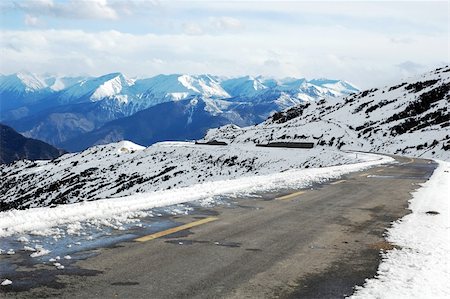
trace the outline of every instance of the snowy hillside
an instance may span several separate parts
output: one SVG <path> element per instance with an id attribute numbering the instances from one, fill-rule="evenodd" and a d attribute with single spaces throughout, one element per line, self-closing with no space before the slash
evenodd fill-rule
<path id="1" fill-rule="evenodd" d="M 122 142 L 93 147 L 77 154 L 67 154 L 51 161 L 19 161 L 9 165 L 0 165 L 1 178 L 5 178 L 0 183 L 0 196 L 1 210 L 16 208 L 22 209 L 26 208 L 122 196 L 139 193 L 183 187 L 204 182 L 233 179 L 242 177 L 277 173 L 292 169 L 328 166 L 367 161 L 367 157 L 358 156 L 353 153 L 346 153 L 332 149 L 318 148 L 310 150 L 288 149 L 271 149 L 245 145 L 225 146 L 196 145 L 192 143 L 180 142 L 164 142 L 145 148 L 129 142 Z"/>
<path id="2" fill-rule="evenodd" d="M 447 66 L 414 78 L 407 79 L 394 86 L 370 89 L 357 94 L 348 96 L 341 101 L 331 99 L 304 103 L 282 112 L 276 113 L 269 119 L 258 126 L 241 128 L 231 125 L 209 131 L 205 139 L 226 140 L 234 144 L 245 143 L 266 143 L 272 141 L 304 141 L 313 142 L 318 145 L 325 145 L 335 147 L 339 149 L 350 149 L 444 159 L 450 161 L 450 121 L 449 114 L 450 92 L 450 67 Z"/>

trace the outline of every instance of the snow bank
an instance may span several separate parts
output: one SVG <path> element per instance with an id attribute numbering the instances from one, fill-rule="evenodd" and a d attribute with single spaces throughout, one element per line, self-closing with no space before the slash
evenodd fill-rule
<path id="1" fill-rule="evenodd" d="M 11 285 L 12 283 L 12 281 L 8 279 L 6 279 L 2 281 L 1 285 L 4 286 Z"/>
<path id="2" fill-rule="evenodd" d="M 145 147 L 134 143 L 133 142 L 124 140 L 125 141 L 118 142 L 117 145 L 118 150 L 116 150 L 120 153 L 128 153 L 132 151 L 140 151 L 145 149 Z"/>
<path id="3" fill-rule="evenodd" d="M 450 163 L 439 161 L 439 166 L 430 179 L 414 194 L 409 206 L 413 212 L 394 224 L 392 228 L 388 230 L 387 240 L 401 248 L 389 251 L 383 255 L 383 260 L 379 267 L 377 277 L 366 281 L 363 287 L 358 287 L 354 295 L 350 297 L 354 299 L 361 298 L 450 298 L 450 239 L 450 207 L 448 193 L 450 189 Z"/>
<path id="4" fill-rule="evenodd" d="M 53 208 L 48 207 L 36 208 L 25 210 L 11 210 L 0 213 L 0 237 L 8 236 L 21 233 L 29 233 L 52 234 L 50 228 L 92 220 L 96 223 L 106 223 L 112 219 L 125 219 L 137 217 L 144 211 L 153 208 L 212 198 L 219 195 L 240 196 L 251 193 L 273 190 L 283 188 L 304 188 L 315 182 L 320 182 L 339 177 L 343 174 L 360 170 L 375 165 L 394 161 L 390 157 L 367 154 L 358 154 L 365 157 L 367 162 L 337 166 L 299 170 L 290 170 L 280 173 L 266 175 L 243 177 L 244 178 L 208 182 L 187 187 L 162 191 L 149 192 L 114 198 L 109 198 L 88 202 L 83 202 L 58 206 Z"/>

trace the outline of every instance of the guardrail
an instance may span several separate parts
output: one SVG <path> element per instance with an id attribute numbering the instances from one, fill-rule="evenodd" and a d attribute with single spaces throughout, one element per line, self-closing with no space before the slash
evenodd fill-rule
<path id="1" fill-rule="evenodd" d="M 314 143 L 310 142 L 271 142 L 273 143 L 261 144 L 256 144 L 256 146 L 261 147 L 276 147 L 293 148 L 297 148 L 310 149 L 314 147 Z"/>
<path id="2" fill-rule="evenodd" d="M 228 145 L 226 142 L 221 141 L 211 140 L 213 141 L 201 142 L 196 141 L 195 144 L 200 145 Z"/>

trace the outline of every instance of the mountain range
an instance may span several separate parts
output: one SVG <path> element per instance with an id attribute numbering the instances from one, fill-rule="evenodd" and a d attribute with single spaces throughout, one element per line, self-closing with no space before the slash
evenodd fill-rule
<path id="1" fill-rule="evenodd" d="M 293 106 L 302 102 L 307 102 L 327 97 L 338 97 L 357 92 L 357 88 L 345 81 L 324 79 L 309 80 L 294 78 L 275 79 L 271 78 L 246 76 L 235 78 L 230 78 L 208 75 L 188 75 L 184 74 L 162 75 L 144 79 L 130 79 L 120 73 L 113 73 L 98 77 L 67 77 L 21 73 L 0 76 L 0 120 L 26 136 L 39 139 L 59 147 L 64 147 L 71 151 L 83 149 L 96 144 L 127 139 L 149 145 L 155 141 L 164 140 L 201 138 L 207 129 L 226 124 L 235 124 L 241 126 L 256 124 L 264 120 L 273 113 Z M 158 117 L 163 121 L 172 121 L 171 130 L 158 130 L 158 125 L 164 124 L 153 120 Z M 135 133 L 143 134 L 150 131 L 155 132 L 144 138 L 135 140 Z M 133 122 L 141 124 L 133 128 Z M 167 117 L 161 118 L 163 112 Z M 83 140 L 82 146 L 78 140 Z"/>

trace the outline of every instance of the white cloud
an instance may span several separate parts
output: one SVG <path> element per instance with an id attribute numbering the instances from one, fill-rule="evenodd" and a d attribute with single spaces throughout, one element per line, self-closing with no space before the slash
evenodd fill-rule
<path id="1" fill-rule="evenodd" d="M 211 17 L 210 20 L 211 24 L 217 29 L 222 30 L 238 30 L 243 28 L 242 24 L 238 19 L 231 17 Z"/>
<path id="2" fill-rule="evenodd" d="M 159 6 L 159 1 L 131 0 L 125 1 L 121 0 L 69 0 L 64 2 L 49 0 L 24 0 L 19 2 L 13 1 L 7 2 L 3 2 L 0 7 L 2 11 L 14 10 L 18 10 L 34 16 L 45 16 L 61 18 L 82 19 L 95 19 L 116 20 L 124 16 L 129 16 L 147 10 L 147 12 L 152 9 Z"/>
<path id="3" fill-rule="evenodd" d="M 61 6 L 60 11 L 66 15 L 70 17 L 81 18 L 88 18 L 111 19 L 118 19 L 118 14 L 114 8 L 108 4 L 107 0 L 72 0 L 64 7 Z"/>
<path id="4" fill-rule="evenodd" d="M 22 69 L 28 69 L 33 72 L 84 73 L 99 75 L 120 70 L 129 75 L 151 76 L 160 73 L 211 73 L 221 75 L 261 75 L 281 77 L 288 76 L 324 77 L 346 79 L 362 87 L 368 87 L 396 80 L 405 73 L 398 65 L 405 61 L 412 61 L 430 68 L 447 59 L 447 36 L 415 36 L 409 44 L 393 44 L 388 36 L 343 28 L 309 27 L 302 30 L 293 27 L 290 31 L 268 33 L 264 32 L 248 34 L 194 35 L 178 34 L 167 35 L 145 34 L 133 34 L 116 31 L 88 32 L 80 30 L 44 30 L 0 31 L 0 50 L 3 56 L 9 58 L 2 61 L 0 72 L 9 73 Z"/>
<path id="5" fill-rule="evenodd" d="M 37 17 L 27 14 L 26 14 L 24 18 L 24 23 L 28 26 L 37 26 L 39 23 L 39 19 Z"/>
<path id="6" fill-rule="evenodd" d="M 203 28 L 198 24 L 194 22 L 185 22 L 187 23 L 183 23 L 182 26 L 184 33 L 191 35 L 199 35 L 203 34 Z"/>
<path id="7" fill-rule="evenodd" d="M 162 5 L 159 0 L 0 0 L 0 13 L 7 13 L 13 11 L 17 12 L 22 12 L 38 16 L 43 16 L 72 19 L 95 19 L 99 20 L 110 19 L 119 19 L 123 17 L 138 15 L 144 16 L 155 11 L 161 10 Z"/>
<path id="8" fill-rule="evenodd" d="M 405 61 L 401 63 L 396 65 L 398 67 L 408 73 L 414 73 L 418 71 L 424 70 L 424 66 L 420 64 L 412 62 L 413 61 Z"/>
<path id="9" fill-rule="evenodd" d="M 310 77 L 322 76 L 346 79 L 362 87 L 368 87 L 399 79 L 398 77 L 422 71 L 449 60 L 448 30 L 448 13 L 446 3 L 402 2 L 319 2 L 289 1 L 285 2 L 225 1 L 166 1 L 162 2 L 139 0 L 39 0 L 8 2 L 0 1 L 0 12 L 10 9 L 19 10 L 17 23 L 2 27 L 10 29 L 0 31 L 0 49 L 4 58 L 0 66 L 0 72 L 12 72 L 28 68 L 35 72 L 88 73 L 96 75 L 119 70 L 131 75 L 153 75 L 159 73 L 213 73 L 221 75 L 234 75 L 303 76 Z M 42 28 L 57 27 L 47 30 L 31 30 L 22 24 Z M 405 60 L 424 67 L 404 64 Z"/>
<path id="10" fill-rule="evenodd" d="M 230 17 L 209 17 L 207 22 L 202 22 L 202 20 L 191 21 L 182 23 L 181 25 L 183 32 L 189 35 L 217 34 L 226 33 L 236 32 L 241 29 L 243 29 L 242 23 L 238 19 Z"/>

